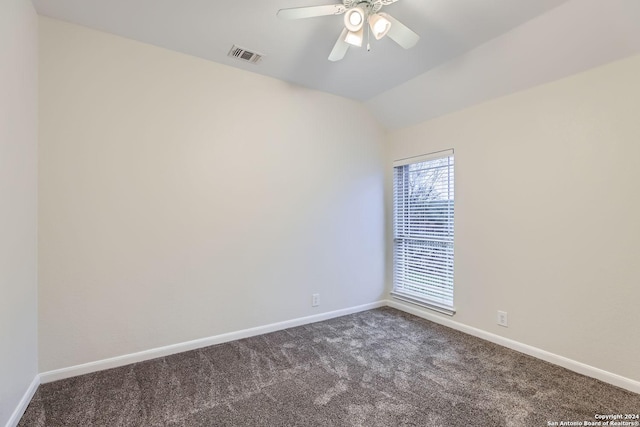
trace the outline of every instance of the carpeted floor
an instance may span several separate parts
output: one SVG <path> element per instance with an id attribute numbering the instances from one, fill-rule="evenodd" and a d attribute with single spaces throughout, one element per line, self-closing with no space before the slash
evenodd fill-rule
<path id="1" fill-rule="evenodd" d="M 41 385 L 19 425 L 32 427 L 49 426 L 318 426 L 549 426 L 549 422 L 596 421 L 595 414 L 639 413 L 640 396 L 533 358 L 390 308 L 382 308 L 335 319 L 47 384 Z"/>

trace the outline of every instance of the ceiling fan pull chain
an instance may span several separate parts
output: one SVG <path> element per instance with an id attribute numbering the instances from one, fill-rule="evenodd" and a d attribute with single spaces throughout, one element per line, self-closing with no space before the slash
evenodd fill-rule
<path id="1" fill-rule="evenodd" d="M 369 25 L 368 25 L 367 26 L 367 51 L 369 52 L 371 51 L 370 38 L 371 30 Z M 367 24 L 368 24 L 368 17 L 367 18 Z"/>

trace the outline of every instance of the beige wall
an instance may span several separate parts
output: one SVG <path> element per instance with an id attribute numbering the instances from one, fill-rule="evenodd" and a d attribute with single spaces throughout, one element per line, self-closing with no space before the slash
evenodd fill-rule
<path id="1" fill-rule="evenodd" d="M 0 1 L 0 346 L 0 425 L 5 425 L 37 373 L 37 165 L 37 134 L 38 130 L 37 105 L 37 75 L 38 58 L 37 49 L 38 25 L 37 16 L 30 2 L 22 0 Z"/>
<path id="2" fill-rule="evenodd" d="M 456 157 L 455 290 L 456 321 L 636 380 L 640 380 L 640 342 L 638 338 L 640 287 L 640 119 L 640 56 L 635 56 L 575 76 L 499 99 L 390 134 L 390 158 L 394 159 L 454 148 Z M 509 316 L 509 329 L 496 326 L 496 310 L 506 310 Z M 391 201 L 387 190 L 388 212 Z"/>
<path id="3" fill-rule="evenodd" d="M 383 133 L 360 104 L 235 69 L 41 17 L 41 89 L 40 206 L 40 369 L 46 371 L 161 346 L 375 301 L 383 296 L 383 174 L 388 197 L 390 162 L 383 166 Z M 638 120 L 640 56 L 628 59 L 389 134 L 388 160 L 450 148 L 456 149 L 456 321 L 639 381 L 640 345 L 633 337 L 639 319 L 640 202 L 637 195 L 640 126 Z M 495 325 L 496 310 L 509 312 L 509 329 Z M 310 294 L 321 293 L 322 306 L 310 308 Z M 390 232 L 387 226 L 387 268 L 390 264 Z"/>
<path id="4" fill-rule="evenodd" d="M 46 371 L 213 335 L 377 301 L 384 295 L 384 259 L 383 132 L 359 103 L 294 86 L 273 79 L 46 18 L 41 18 L 41 105 L 39 245 L 40 265 L 40 369 Z M 311 293 L 321 294 L 321 307 L 311 308 Z"/>

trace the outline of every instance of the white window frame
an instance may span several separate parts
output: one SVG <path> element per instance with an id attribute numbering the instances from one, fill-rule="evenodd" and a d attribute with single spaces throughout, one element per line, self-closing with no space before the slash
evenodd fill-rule
<path id="1" fill-rule="evenodd" d="M 393 186 L 393 289 L 391 294 L 394 298 L 415 304 L 449 315 L 455 314 L 454 301 L 454 237 L 455 171 L 454 152 L 452 149 L 420 156 L 394 161 Z M 428 199 L 429 203 L 414 199 L 408 186 L 411 179 L 417 179 L 422 170 L 441 170 L 446 175 L 439 174 L 440 178 L 429 176 L 423 178 L 437 186 L 438 194 L 437 199 Z M 408 220 L 420 215 L 435 216 L 439 222 L 433 225 L 427 225 L 423 222 Z M 423 246 L 436 249 L 439 253 L 437 259 L 432 250 L 422 250 Z M 409 170 L 412 164 L 422 169 Z M 434 201 L 441 205 L 433 208 Z M 443 214 L 442 203 L 446 206 Z M 446 165 L 441 164 L 446 157 Z"/>

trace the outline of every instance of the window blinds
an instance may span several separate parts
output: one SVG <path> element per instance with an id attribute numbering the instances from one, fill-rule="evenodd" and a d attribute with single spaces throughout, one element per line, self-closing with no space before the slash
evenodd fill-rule
<path id="1" fill-rule="evenodd" d="M 424 305 L 449 314 L 453 314 L 454 235 L 454 157 L 453 150 L 394 163 L 394 296 Z"/>

